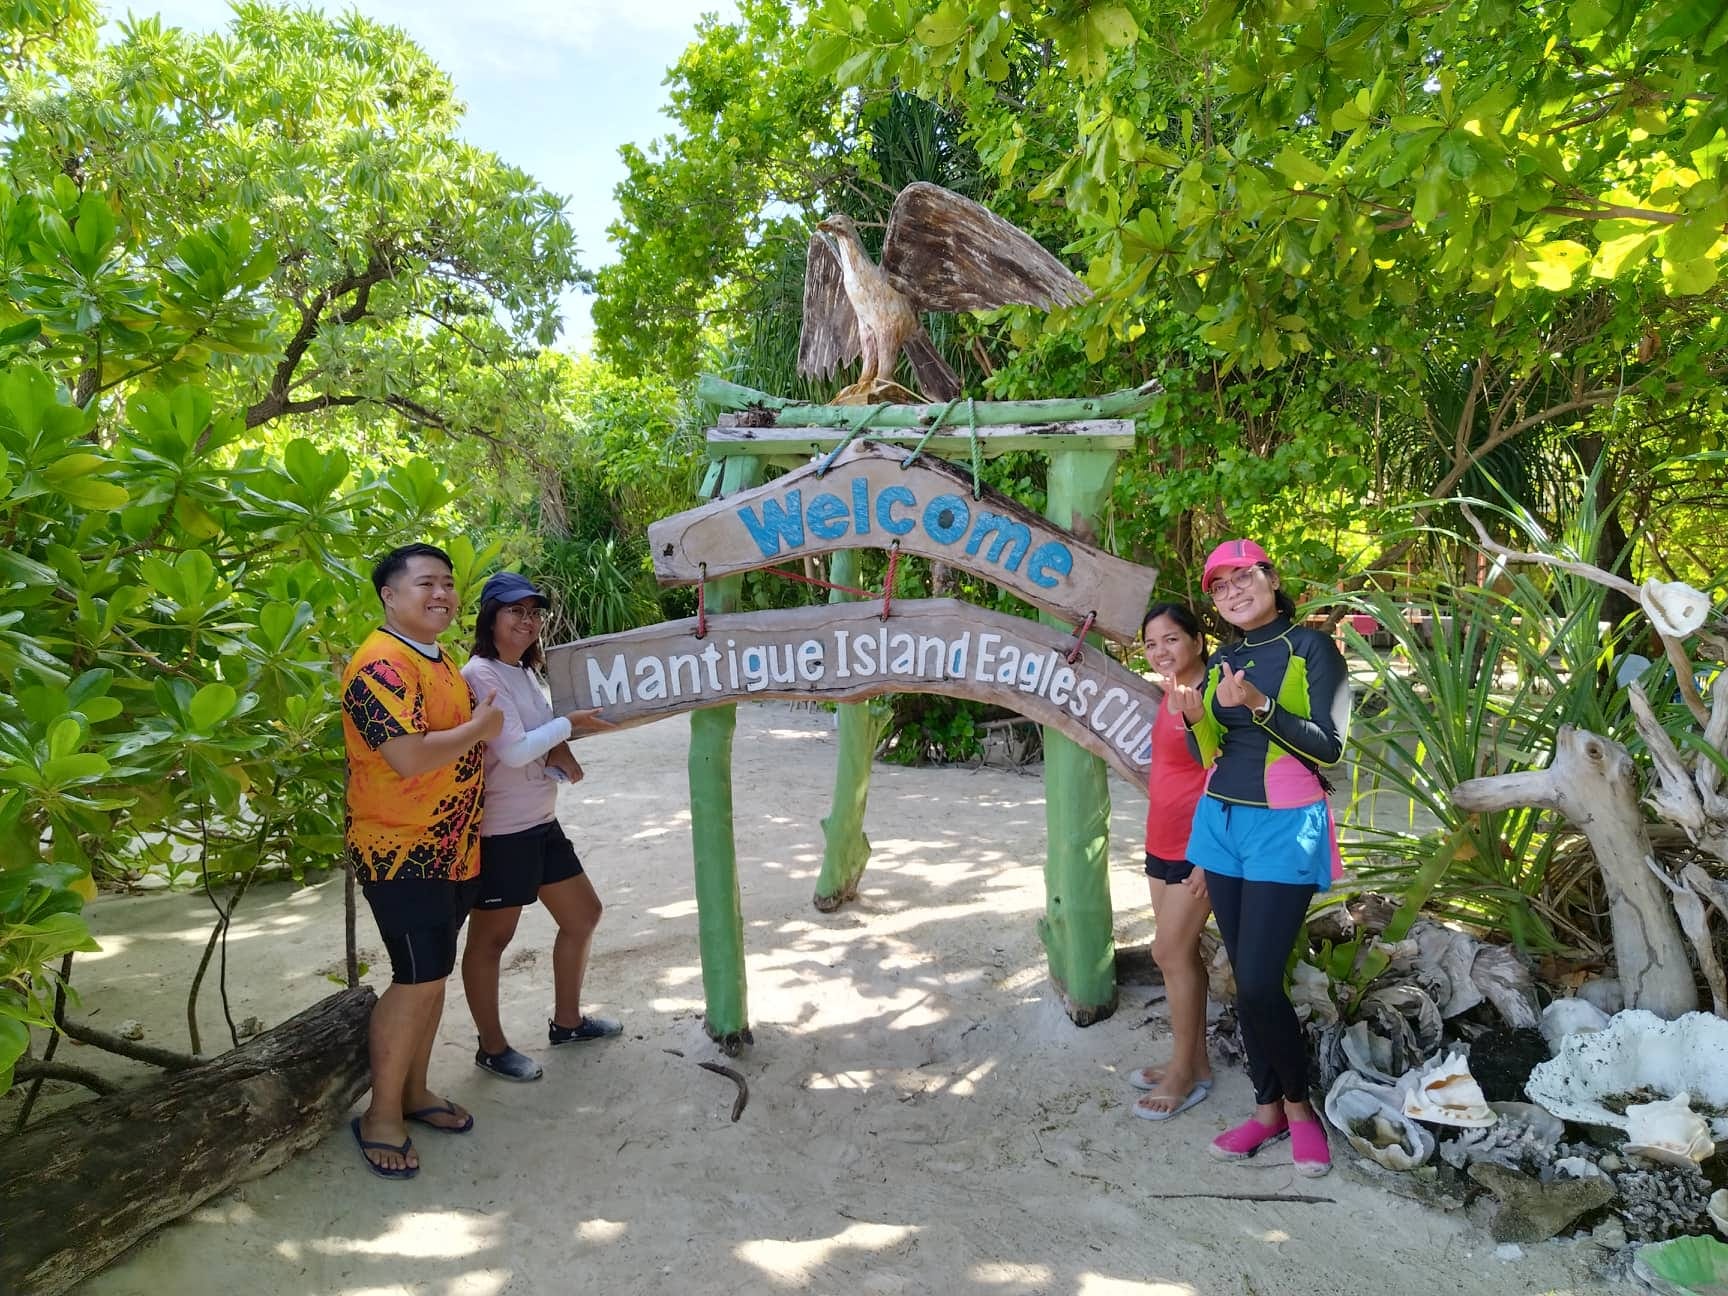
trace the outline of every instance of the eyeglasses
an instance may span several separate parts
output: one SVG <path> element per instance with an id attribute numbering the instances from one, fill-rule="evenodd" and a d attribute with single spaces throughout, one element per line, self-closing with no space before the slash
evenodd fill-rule
<path id="1" fill-rule="evenodd" d="M 545 610 L 538 607 L 524 607 L 511 605 L 501 609 L 502 613 L 511 617 L 521 623 L 542 623 L 545 616 Z"/>
<path id="2" fill-rule="evenodd" d="M 1212 583 L 1212 596 L 1215 600 L 1223 596 L 1226 592 L 1235 593 L 1244 593 L 1251 589 L 1260 571 L 1259 567 L 1250 567 L 1242 570 L 1238 575 L 1229 577 L 1221 576 Z"/>

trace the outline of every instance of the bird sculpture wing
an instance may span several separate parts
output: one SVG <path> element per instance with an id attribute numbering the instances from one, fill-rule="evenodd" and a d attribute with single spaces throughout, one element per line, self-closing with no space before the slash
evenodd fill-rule
<path id="1" fill-rule="evenodd" d="M 968 311 L 1020 304 L 1044 307 L 1076 304 L 1092 296 L 1086 285 L 1027 234 L 973 201 L 929 182 L 914 182 L 899 192 L 891 212 L 881 260 L 882 268 L 921 311 Z"/>
<path id="2" fill-rule="evenodd" d="M 803 376 L 829 378 L 840 368 L 858 359 L 862 351 L 856 314 L 845 292 L 840 263 L 833 249 L 821 234 L 811 236 L 808 248 L 797 371 Z"/>

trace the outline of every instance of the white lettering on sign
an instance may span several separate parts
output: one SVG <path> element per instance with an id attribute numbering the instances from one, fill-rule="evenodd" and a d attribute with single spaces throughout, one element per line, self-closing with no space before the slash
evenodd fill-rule
<path id="1" fill-rule="evenodd" d="M 890 685 L 897 679 L 972 681 L 996 686 L 1003 692 L 1045 698 L 1086 723 L 1135 767 L 1149 763 L 1152 722 L 1121 685 L 1102 687 L 1082 660 L 1078 667 L 1066 665 L 1058 652 L 999 633 L 963 631 L 953 636 L 892 630 L 889 623 L 867 631 L 837 628 L 817 636 L 740 646 L 735 638 L 707 645 L 701 652 L 631 653 L 620 651 L 585 656 L 585 695 L 575 704 L 584 708 L 628 708 L 637 703 L 683 699 L 700 706 L 708 694 L 714 703 L 738 692 L 783 691 L 798 684 L 819 685 L 830 678 L 861 684 L 876 678 Z"/>

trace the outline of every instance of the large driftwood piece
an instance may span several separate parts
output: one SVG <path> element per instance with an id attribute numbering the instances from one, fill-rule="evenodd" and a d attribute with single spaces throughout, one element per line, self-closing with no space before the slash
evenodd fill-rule
<path id="1" fill-rule="evenodd" d="M 796 427 L 849 427 L 870 413 L 870 427 L 927 429 L 939 419 L 956 426 L 963 436 L 969 424 L 984 427 L 1008 424 L 1130 418 L 1149 407 L 1164 389 L 1156 382 L 1095 397 L 1008 401 L 968 401 L 888 406 L 879 413 L 871 414 L 872 407 L 853 405 L 819 405 L 795 401 L 732 383 L 711 375 L 701 375 L 697 387 L 697 399 L 718 409 L 762 412 L 765 426 Z"/>
<path id="2" fill-rule="evenodd" d="M 1664 890 L 1650 869 L 1653 852 L 1638 803 L 1634 765 L 1623 747 L 1596 734 L 1564 725 L 1557 734 L 1553 759 L 1547 768 L 1469 780 L 1452 789 L 1453 804 L 1469 812 L 1496 812 L 1523 805 L 1556 810 L 1583 833 L 1590 844 L 1605 885 L 1618 964 L 1628 1006 L 1647 1009 L 1668 1020 L 1697 1008 L 1697 995 L 1684 942 Z"/>
<path id="3" fill-rule="evenodd" d="M 696 638 L 698 620 L 690 618 L 548 649 L 547 672 L 555 708 L 601 708 L 606 719 L 625 727 L 742 700 L 856 701 L 885 693 L 933 693 L 995 703 L 1059 731 L 1145 789 L 1150 759 L 1149 731 L 1163 692 L 1091 645 L 1072 666 L 1064 658 L 1075 640 L 1061 629 L 948 599 L 896 601 L 885 622 L 876 603 L 856 603 L 708 616 L 706 638 Z"/>
<path id="4" fill-rule="evenodd" d="M 1728 979 L 1715 952 L 1706 900 L 1684 876 L 1677 881 L 1669 876 L 1653 858 L 1648 862 L 1652 873 L 1668 891 L 1682 930 L 1696 952 L 1705 981 L 1711 992 L 1713 1010 L 1719 1015 L 1728 1017 Z"/>
<path id="5" fill-rule="evenodd" d="M 1640 684 L 1633 683 L 1628 692 L 1635 725 L 1650 754 L 1657 782 L 1648 799 L 1662 818 L 1683 828 L 1693 844 L 1717 858 L 1728 862 L 1728 803 L 1719 792 L 1721 772 L 1713 760 L 1695 758 L 1691 763 L 1683 757 L 1653 711 Z M 1702 740 L 1714 750 L 1723 752 L 1724 730 L 1728 728 L 1728 682 L 1727 676 L 1719 677 L 1712 696 L 1712 712 Z"/>
<path id="6" fill-rule="evenodd" d="M 837 550 L 898 547 L 980 576 L 1042 609 L 1076 623 L 1093 613 L 1095 629 L 1121 642 L 1134 641 L 1158 571 L 1129 562 L 1091 545 L 988 487 L 975 500 L 970 473 L 941 460 L 921 457 L 908 467 L 906 452 L 863 442 L 846 449 L 826 472 L 813 463 L 760 486 L 654 522 L 647 533 L 656 575 L 661 584 L 695 583 Z"/>
<path id="7" fill-rule="evenodd" d="M 365 1033 L 375 995 L 365 987 L 339 992 L 231 1052 L 153 1083 L 59 1111 L 0 1148 L 0 1292 L 54 1296 L 90 1276 L 156 1228 L 181 1217 L 218 1192 L 269 1172 L 325 1136 L 369 1084 Z M 189 1274 L 187 1290 L 199 1286 Z"/>

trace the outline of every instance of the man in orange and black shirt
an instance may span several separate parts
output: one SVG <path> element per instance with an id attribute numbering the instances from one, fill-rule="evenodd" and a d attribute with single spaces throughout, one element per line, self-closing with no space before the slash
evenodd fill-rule
<path id="1" fill-rule="evenodd" d="M 370 1108 L 350 1126 L 370 1169 L 384 1178 L 412 1178 L 420 1164 L 405 1125 L 410 1121 L 455 1134 L 473 1129 L 472 1115 L 428 1089 L 427 1072 L 461 928 L 478 892 L 483 743 L 498 734 L 502 717 L 490 697 L 476 704 L 466 683 L 436 642 L 457 616 L 458 599 L 449 556 L 429 545 L 414 544 L 391 551 L 375 567 L 372 580 L 384 608 L 384 626 L 367 637 L 351 659 L 342 679 L 343 726 L 348 767 L 346 857 L 371 908 L 392 965 L 393 981 L 374 1006 L 369 1035 L 372 1090 Z"/>

